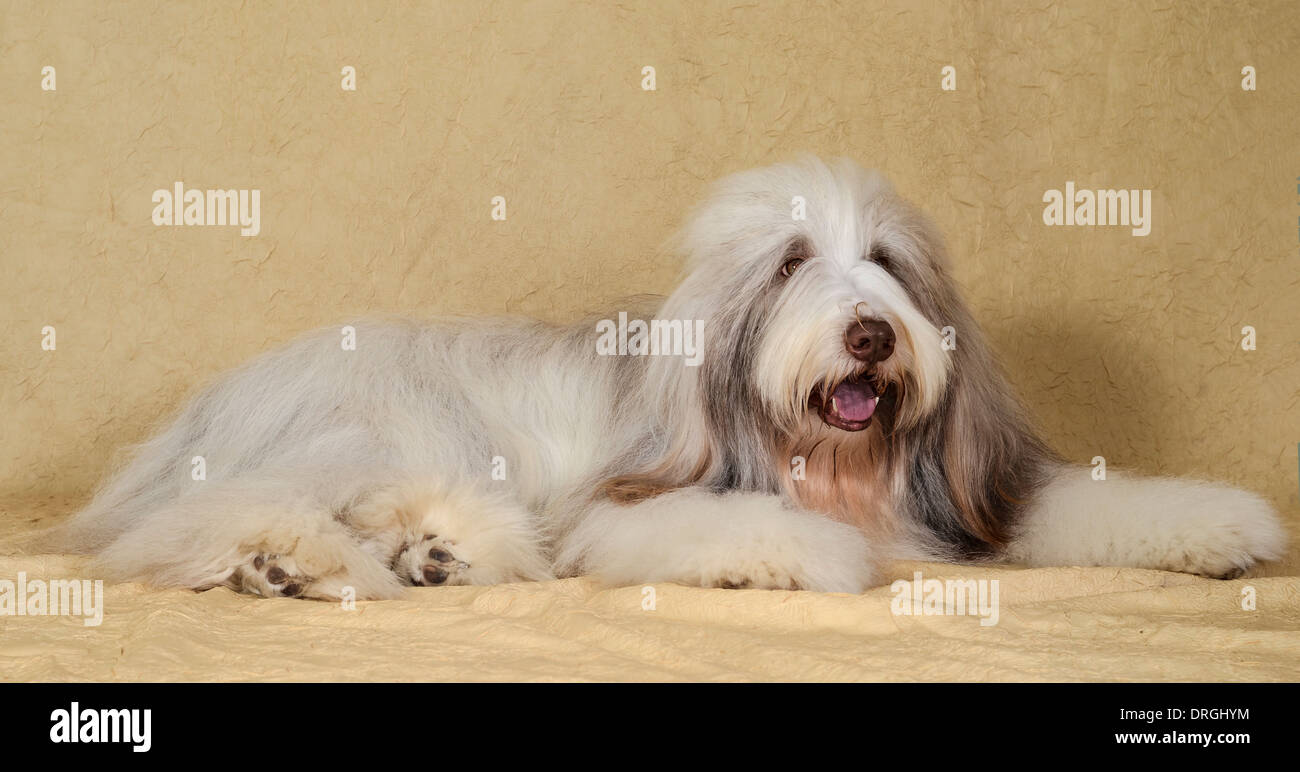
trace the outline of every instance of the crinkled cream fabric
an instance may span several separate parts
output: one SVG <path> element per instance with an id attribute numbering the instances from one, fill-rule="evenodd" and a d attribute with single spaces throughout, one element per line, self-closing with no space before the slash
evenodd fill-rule
<path id="1" fill-rule="evenodd" d="M 629 680 L 967 681 L 1300 680 L 1300 579 L 1279 577 L 1223 582 L 1169 573 L 1131 569 L 971 569 L 929 564 L 898 564 L 888 578 L 910 580 L 920 570 L 926 579 L 998 580 L 997 624 L 981 625 L 979 616 L 894 614 L 892 588 L 883 585 L 860 596 L 803 592 L 703 589 L 654 584 L 652 610 L 644 587 L 604 588 L 588 578 L 486 587 L 416 588 L 404 600 L 360 603 L 352 611 L 334 603 L 251 598 L 226 590 L 157 592 L 135 585 L 107 586 L 102 624 L 88 628 L 76 617 L 0 617 L 0 677 L 5 680 L 256 681 Z M 63 556 L 0 560 L 4 575 L 77 576 L 77 562 Z M 1254 587 L 1255 610 L 1243 610 L 1243 587 Z"/>

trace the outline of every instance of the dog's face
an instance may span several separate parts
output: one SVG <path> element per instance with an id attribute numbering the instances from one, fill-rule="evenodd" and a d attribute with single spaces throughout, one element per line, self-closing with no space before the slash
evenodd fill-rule
<path id="1" fill-rule="evenodd" d="M 847 441 L 846 434 L 884 425 L 885 431 L 914 424 L 937 406 L 949 377 L 950 359 L 944 343 L 940 305 L 931 289 L 945 281 L 920 217 L 894 194 L 885 180 L 846 161 L 834 166 L 813 160 L 741 173 L 723 181 L 683 234 L 693 265 L 683 288 L 691 295 L 705 298 L 707 362 L 701 376 L 706 393 L 751 400 L 782 434 Z"/>
<path id="2" fill-rule="evenodd" d="M 885 179 L 848 161 L 807 160 L 739 173 L 721 181 L 683 230 L 681 248 L 688 259 L 686 276 L 658 312 L 662 319 L 704 321 L 702 363 L 694 369 L 662 357 L 649 363 L 644 394 L 656 406 L 650 438 L 664 442 L 638 472 L 611 477 L 604 489 L 615 500 L 630 501 L 689 485 L 705 484 L 717 489 L 784 491 L 803 506 L 870 529 L 921 527 L 968 555 L 1005 543 L 1010 515 L 1032 491 L 1051 453 L 1037 440 L 944 265 L 942 244 L 922 214 L 896 196 Z"/>

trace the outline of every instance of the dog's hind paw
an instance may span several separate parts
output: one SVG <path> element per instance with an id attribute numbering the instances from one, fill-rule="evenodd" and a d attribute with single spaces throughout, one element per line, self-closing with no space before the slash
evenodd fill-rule
<path id="1" fill-rule="evenodd" d="M 464 584 L 464 574 L 471 567 L 469 563 L 458 558 L 453 552 L 454 543 L 439 537 L 435 534 L 425 534 L 417 541 L 403 544 L 395 560 L 395 570 L 402 581 L 418 586 L 442 586 Z"/>
<path id="2" fill-rule="evenodd" d="M 305 588 L 311 584 L 312 578 L 298 573 L 296 564 L 292 558 L 273 553 L 258 553 L 247 563 L 238 567 L 232 578 L 241 590 L 266 597 L 296 597 L 303 594 Z"/>
<path id="3" fill-rule="evenodd" d="M 341 537 L 300 538 L 290 549 L 280 544 L 276 549 L 266 545 L 252 549 L 235 569 L 226 584 L 240 591 L 271 598 L 281 597 L 329 600 L 369 600 L 400 597 L 402 589 L 397 577 L 384 566 Z"/>

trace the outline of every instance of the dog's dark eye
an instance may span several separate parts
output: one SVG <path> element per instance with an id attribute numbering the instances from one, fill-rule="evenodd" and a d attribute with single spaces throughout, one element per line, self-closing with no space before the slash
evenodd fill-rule
<path id="1" fill-rule="evenodd" d="M 795 272 L 804 261 L 804 258 L 800 257 L 796 257 L 787 260 L 781 267 L 781 274 L 788 278 Z"/>

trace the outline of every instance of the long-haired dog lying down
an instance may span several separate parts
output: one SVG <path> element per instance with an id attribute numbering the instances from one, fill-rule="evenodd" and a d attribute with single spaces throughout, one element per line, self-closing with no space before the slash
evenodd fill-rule
<path id="1" fill-rule="evenodd" d="M 1102 481 L 1056 457 L 1034 433 L 947 271 L 940 241 L 918 212 L 897 197 L 882 178 L 851 163 L 811 160 L 740 173 L 722 181 L 681 234 L 687 271 L 679 287 L 649 316 L 704 326 L 698 367 L 677 356 L 601 355 L 595 322 L 560 328 L 521 320 L 357 323 L 354 350 L 343 347 L 338 327 L 307 336 L 228 375 L 195 398 L 59 535 L 65 548 L 97 553 L 98 568 L 108 577 L 190 589 L 226 585 L 264 596 L 392 598 L 409 585 L 482 584 L 594 573 L 615 584 L 667 581 L 697 585 L 857 592 L 873 583 L 877 561 L 892 556 L 1065 565 L 1136 566 L 1229 578 L 1282 553 L 1285 536 L 1271 507 L 1253 493 L 1206 482 L 1111 475 Z M 205 459 L 207 479 L 191 479 L 195 456 Z M 807 217 L 791 216 L 794 198 L 802 197 Z M 956 346 L 945 345 L 944 328 L 953 328 Z"/>

